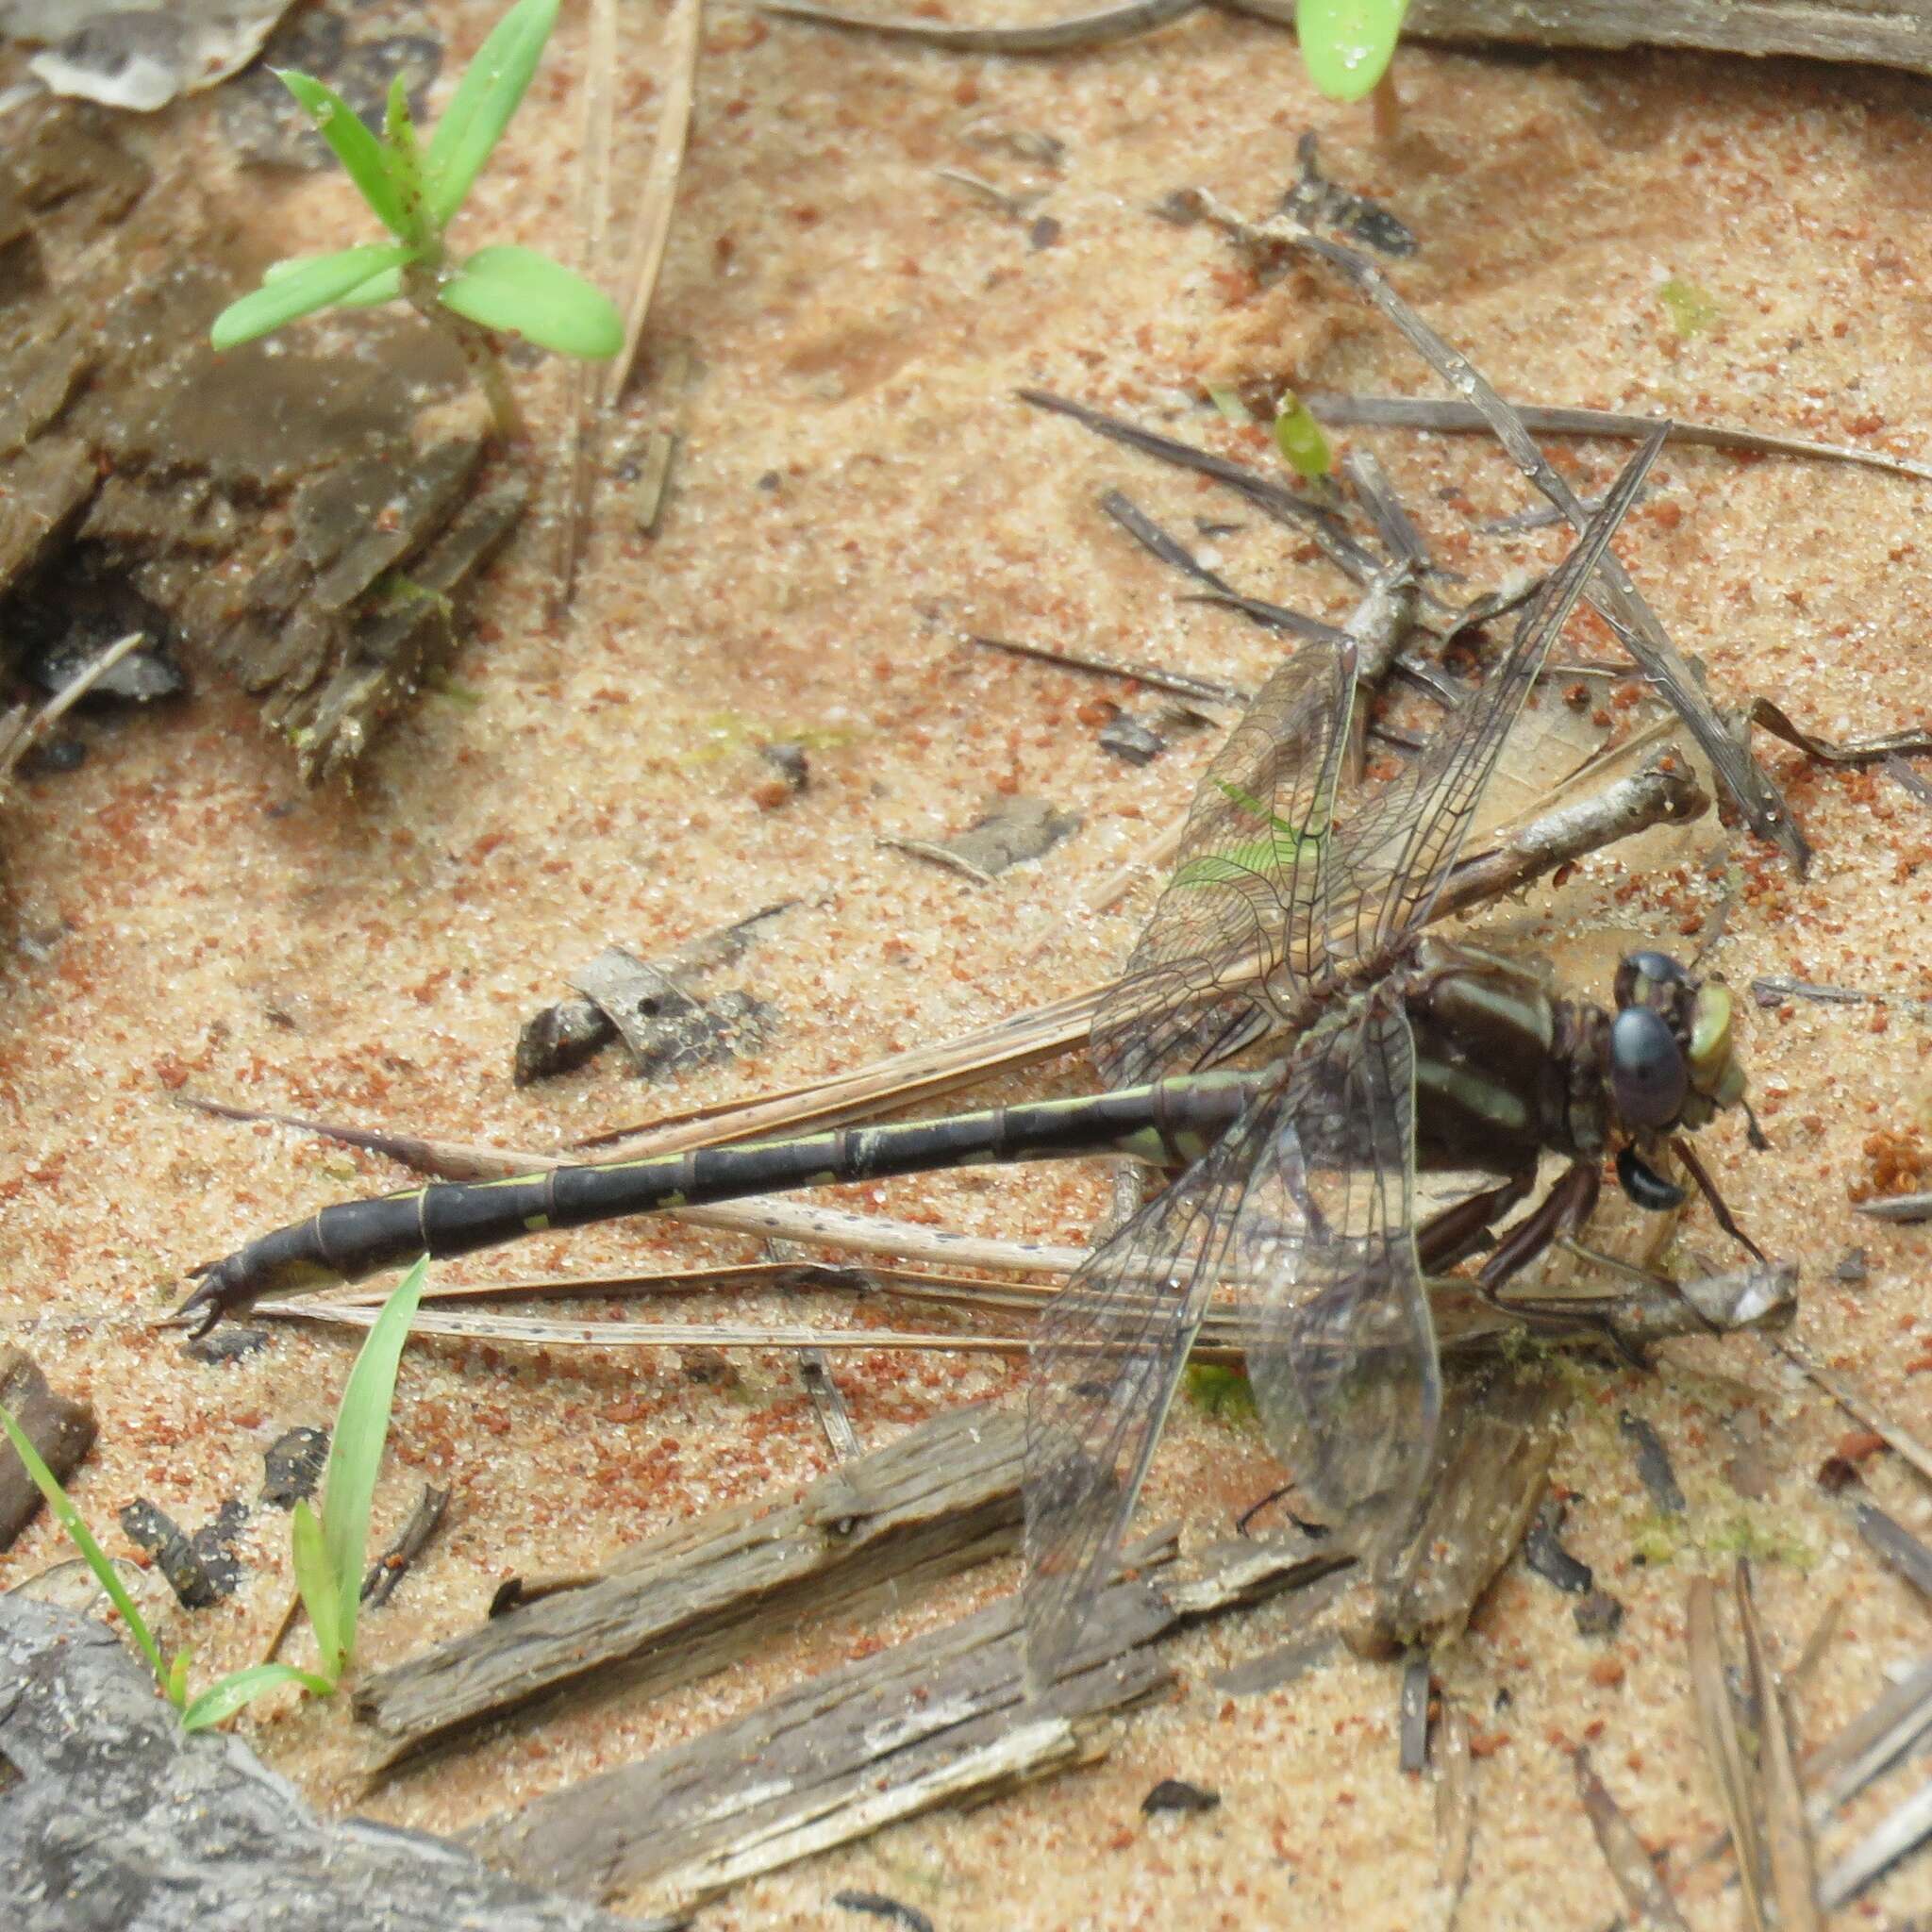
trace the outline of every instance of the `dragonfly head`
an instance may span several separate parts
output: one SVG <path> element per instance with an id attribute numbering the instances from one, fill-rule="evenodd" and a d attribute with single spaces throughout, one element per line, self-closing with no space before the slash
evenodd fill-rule
<path id="1" fill-rule="evenodd" d="M 1657 1173 L 1644 1158 L 1644 1151 L 1678 1129 L 1700 1129 L 1724 1108 L 1743 1107 L 1755 1145 L 1765 1144 L 1745 1098 L 1747 1079 L 1733 1048 L 1731 996 L 1722 984 L 1701 982 L 1667 954 L 1646 950 L 1625 956 L 1614 981 L 1617 1009 L 1608 1030 L 1607 1076 L 1612 1106 L 1630 1141 L 1618 1155 L 1618 1174 L 1626 1193 L 1641 1207 L 1659 1209 L 1678 1205 L 1684 1191 Z"/>

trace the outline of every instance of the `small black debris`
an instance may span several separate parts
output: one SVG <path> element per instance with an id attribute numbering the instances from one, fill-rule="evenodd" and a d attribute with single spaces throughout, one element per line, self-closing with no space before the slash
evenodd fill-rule
<path id="1" fill-rule="evenodd" d="M 934 1932 L 933 1922 L 923 1912 L 883 1894 L 857 1890 L 845 1890 L 835 1894 L 831 1903 L 846 1910 L 874 1916 L 904 1928 L 906 1932 Z"/>
<path id="2" fill-rule="evenodd" d="M 1635 1448 L 1639 1476 L 1657 1509 L 1666 1516 L 1686 1514 L 1687 1504 L 1662 1443 L 1654 1427 L 1646 1420 L 1626 1409 L 1619 1415 L 1619 1428 Z"/>
<path id="3" fill-rule="evenodd" d="M 155 1504 L 141 1498 L 122 1508 L 119 1518 L 124 1532 L 138 1545 L 149 1552 L 184 1608 L 206 1608 L 232 1594 L 240 1578 L 240 1566 L 231 1546 L 245 1525 L 247 1512 L 238 1500 L 224 1501 L 213 1521 L 190 1538 Z"/>
<path id="4" fill-rule="evenodd" d="M 1593 1590 L 1574 1607 L 1573 1615 L 1579 1633 L 1587 1637 L 1607 1637 L 1613 1635 L 1621 1625 L 1624 1610 L 1621 1602 L 1608 1593 L 1600 1590 Z"/>
<path id="5" fill-rule="evenodd" d="M 1129 714 L 1122 713 L 1109 722 L 1098 734 L 1098 742 L 1103 749 L 1135 765 L 1145 766 L 1166 750 L 1166 741 Z"/>
<path id="6" fill-rule="evenodd" d="M 1146 1815 L 1168 1812 L 1199 1814 L 1215 1808 L 1221 1804 L 1220 1792 L 1175 1778 L 1164 1778 L 1149 1790 L 1141 1802 L 1141 1810 Z"/>
<path id="7" fill-rule="evenodd" d="M 1033 222 L 1028 232 L 1029 246 L 1036 251 L 1052 247 L 1061 240 L 1063 232 L 1059 220 L 1048 215 L 1041 215 Z"/>
<path id="8" fill-rule="evenodd" d="M 321 1479 L 328 1449 L 328 1435 L 324 1429 L 299 1425 L 286 1430 L 264 1454 L 264 1479 L 259 1500 L 265 1505 L 291 1510 L 296 1502 L 312 1497 Z"/>
<path id="9" fill-rule="evenodd" d="M 540 1010 L 521 1028 L 513 1058 L 513 1084 L 520 1089 L 538 1080 L 565 1073 L 583 1063 L 617 1036 L 616 1029 L 591 999 L 575 996 Z"/>
<path id="10" fill-rule="evenodd" d="M 1595 1581 L 1591 1568 L 1561 1546 L 1558 1537 L 1565 1512 L 1563 1505 L 1550 1497 L 1539 1508 L 1525 1535 L 1523 1545 L 1525 1563 L 1536 1574 L 1559 1590 L 1582 1596 L 1592 1591 Z"/>
<path id="11" fill-rule="evenodd" d="M 1414 255 L 1419 245 L 1414 235 L 1398 218 L 1376 203 L 1328 181 L 1318 169 L 1316 134 L 1309 130 L 1301 136 L 1297 147 L 1301 177 L 1283 198 L 1282 211 L 1311 226 L 1329 225 L 1383 255 L 1399 258 Z"/>
<path id="12" fill-rule="evenodd" d="M 183 1353 L 192 1359 L 209 1365 L 224 1365 L 243 1359 L 265 1349 L 269 1341 L 268 1331 L 246 1326 L 224 1324 L 206 1336 L 190 1340 L 183 1344 Z"/>
<path id="13" fill-rule="evenodd" d="M 1869 1266 L 1866 1251 L 1862 1248 L 1855 1248 L 1847 1253 L 1833 1268 L 1832 1274 L 1834 1281 L 1846 1286 L 1862 1285 L 1869 1277 Z"/>
<path id="14" fill-rule="evenodd" d="M 62 736 L 32 748 L 22 761 L 20 769 L 24 777 L 65 774 L 80 768 L 88 757 L 88 746 L 79 739 Z"/>
<path id="15" fill-rule="evenodd" d="M 809 765 L 805 746 L 793 741 L 762 744 L 759 748 L 760 756 L 779 772 L 793 791 L 802 791 L 809 780 Z"/>

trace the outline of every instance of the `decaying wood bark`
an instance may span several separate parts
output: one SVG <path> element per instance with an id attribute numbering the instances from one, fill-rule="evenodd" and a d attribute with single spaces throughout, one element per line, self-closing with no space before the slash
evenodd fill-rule
<path id="1" fill-rule="evenodd" d="M 522 476 L 491 477 L 485 466 L 485 418 L 456 356 L 415 321 L 373 311 L 304 324 L 272 345 L 251 344 L 217 357 L 206 343 L 213 314 L 255 279 L 260 262 L 234 260 L 219 211 L 204 208 L 192 182 L 158 179 L 122 145 L 110 117 L 82 104 L 45 100 L 9 115 L 0 170 L 0 598 L 8 641 L 17 643 L 27 599 L 36 623 L 56 622 L 77 586 L 113 585 L 151 608 L 190 669 L 217 668 L 255 694 L 310 780 L 345 766 L 449 652 L 449 595 L 486 560 L 521 514 L 529 490 Z"/>
<path id="2" fill-rule="evenodd" d="M 1390 1656 L 1420 1644 L 1432 1648 L 1458 1636 L 1491 1580 L 1517 1550 L 1544 1492 L 1558 1440 L 1566 1392 L 1562 1373 L 1550 1361 L 1494 1362 L 1451 1378 L 1446 1389 L 1431 1489 L 1424 1515 L 1402 1557 L 1377 1581 L 1366 1618 L 1348 1632 L 1352 1645 L 1371 1656 Z"/>
<path id="3" fill-rule="evenodd" d="M 92 1444 L 96 1431 L 94 1413 L 89 1405 L 61 1396 L 50 1389 L 41 1369 L 23 1350 L 0 1347 L 0 1405 L 5 1407 L 57 1478 L 64 1482 Z M 0 1552 L 8 1548 L 42 1505 L 41 1493 L 11 1446 L 0 1441 Z"/>
<path id="4" fill-rule="evenodd" d="M 772 1623 L 851 1607 L 861 1594 L 890 1581 L 901 1588 L 931 1581 L 1009 1551 L 1020 1527 L 1024 1423 L 1015 1411 L 967 1407 L 942 1414 L 881 1449 L 818 1478 L 794 1501 L 774 1507 L 754 1504 L 708 1515 L 630 1548 L 587 1587 L 547 1595 L 363 1682 L 356 1693 L 356 1711 L 376 1733 L 373 1768 L 383 1769 L 480 1723 L 564 1689 L 666 1688 L 697 1680 L 754 1650 Z"/>
<path id="5" fill-rule="evenodd" d="M 1756 56 L 1792 55 L 1813 58 L 1874 63 L 1932 74 L 1932 7 L 1924 0 L 1413 0 L 1404 20 L 1404 36 L 1456 42 L 1503 41 L 1539 45 L 1616 49 L 1643 44 Z"/>
<path id="6" fill-rule="evenodd" d="M 1128 1555 L 1143 1575 L 1114 1584 L 1100 1599 L 1080 1645 L 1051 1693 L 1031 1705 L 1024 1701 L 1018 1603 L 1010 1597 L 963 1620 L 822 1675 L 699 1739 L 546 1796 L 464 1834 L 481 1857 L 527 1880 L 598 1898 L 641 1891 L 655 1903 L 686 1907 L 737 1883 L 947 1802 L 978 1801 L 1100 1752 L 1093 1720 L 1155 1695 L 1173 1678 L 1153 1646 L 1178 1626 L 1310 1583 L 1347 1563 L 1346 1556 L 1299 1538 L 1291 1542 L 1233 1541 L 1209 1550 L 1189 1580 L 1144 1575 L 1173 1556 L 1172 1533 Z"/>
<path id="7" fill-rule="evenodd" d="M 360 1821 L 325 1822 L 236 1738 L 209 1730 L 187 1736 L 139 1659 L 108 1630 L 87 1618 L 13 1592 L 0 1597 L 0 1924 L 40 1932 L 335 1932 L 356 1925 L 398 1932 L 640 1932 L 639 1924 L 501 1877 L 443 1839 Z"/>

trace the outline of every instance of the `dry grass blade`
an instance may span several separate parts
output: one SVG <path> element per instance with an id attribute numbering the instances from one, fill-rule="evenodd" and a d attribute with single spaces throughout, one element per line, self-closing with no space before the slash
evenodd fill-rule
<path id="1" fill-rule="evenodd" d="M 1926 1598 L 1932 1601 L 1932 1549 L 1890 1515 L 1870 1504 L 1859 1502 L 1854 1506 L 1853 1516 L 1865 1541 L 1893 1571 L 1907 1580 Z"/>
<path id="2" fill-rule="evenodd" d="M 616 0 L 591 0 L 585 78 L 578 213 L 585 277 L 594 285 L 603 286 L 608 239 L 614 127 L 613 107 L 618 58 Z M 568 410 L 558 466 L 567 479 L 566 511 L 558 525 L 555 609 L 566 609 L 573 601 L 576 570 L 581 558 L 598 441 L 597 420 L 605 393 L 603 373 L 595 364 L 571 358 L 568 369 Z"/>
<path id="3" fill-rule="evenodd" d="M 1869 1399 L 1836 1372 L 1828 1369 L 1794 1336 L 1767 1337 L 1767 1343 L 1833 1398 L 1851 1417 L 1881 1437 L 1884 1441 L 1924 1479 L 1932 1483 L 1932 1454 L 1914 1436 L 1879 1411 Z"/>
<path id="4" fill-rule="evenodd" d="M 557 608 L 569 607 L 585 541 L 606 412 L 621 396 L 634 365 L 661 268 L 690 124 L 702 22 L 702 0 L 680 0 L 665 30 L 660 64 L 666 77 L 664 101 L 636 211 L 632 249 L 624 278 L 625 338 L 618 356 L 609 365 L 573 365 L 571 420 L 563 454 L 569 483 L 566 509 L 558 530 Z M 616 49 L 615 0 L 597 0 L 593 8 L 587 96 L 585 208 L 591 277 L 599 281 L 608 226 Z"/>
<path id="5" fill-rule="evenodd" d="M 1453 1924 L 1468 1883 L 1471 1870 L 1474 1824 L 1474 1797 L 1469 1721 L 1461 1707 L 1444 1695 L 1435 1748 L 1436 1796 L 1435 1820 L 1439 1881 L 1447 1896 L 1443 1921 L 1444 1932 Z"/>
<path id="6" fill-rule="evenodd" d="M 1580 1801 L 1612 1876 L 1636 1924 L 1646 1932 L 1689 1932 L 1689 1928 L 1661 1876 L 1637 1833 L 1591 1766 L 1586 1750 L 1578 1748 L 1573 1760 Z"/>
<path id="7" fill-rule="evenodd" d="M 1851 1901 L 1894 1863 L 1932 1835 L 1932 1780 L 1928 1782 L 1822 1876 L 1819 1900 L 1824 1910 L 1833 1911 Z"/>
<path id="8" fill-rule="evenodd" d="M 902 41 L 951 51 L 1017 56 L 1052 54 L 1103 44 L 1139 35 L 1195 10 L 1205 0 L 1138 0 L 1036 26 L 958 26 L 918 20 L 875 20 L 794 0 L 765 0 L 759 10 L 771 15 L 882 39 Z"/>
<path id="9" fill-rule="evenodd" d="M 621 398 L 636 358 L 661 267 L 691 120 L 703 14 L 702 0 L 679 0 L 666 28 L 659 66 L 665 77 L 665 97 L 639 204 L 633 251 L 625 282 L 629 294 L 624 306 L 625 332 L 623 349 L 610 368 L 606 392 L 613 403 Z"/>
<path id="10" fill-rule="evenodd" d="M 625 1349 L 675 1347 L 947 1351 L 1019 1355 L 1027 1350 L 1031 1336 L 859 1329 L 842 1330 L 805 1325 L 715 1323 L 575 1323 L 499 1314 L 422 1311 L 411 1324 L 411 1334 L 458 1337 L 551 1347 L 578 1345 Z M 370 1327 L 380 1310 L 339 1302 L 323 1301 L 308 1303 L 262 1302 L 253 1311 L 256 1318 L 356 1329 Z"/>
<path id="11" fill-rule="evenodd" d="M 1809 852 L 1777 790 L 1749 752 L 1732 736 L 1621 563 L 1607 551 L 1588 595 L 1653 682 L 1665 691 L 1757 834 L 1782 848 L 1801 874 Z M 1359 252 L 1285 220 L 1257 228 L 1222 217 L 1238 238 L 1268 243 L 1280 240 L 1330 264 L 1391 322 L 1439 375 L 1478 410 L 1525 477 L 1582 532 L 1587 520 L 1579 498 L 1534 443 L 1522 419 L 1463 354 L 1451 346 L 1401 297 L 1378 268 Z"/>
<path id="12" fill-rule="evenodd" d="M 1687 1605 L 1692 1686 L 1700 1729 L 1734 1847 L 1749 1922 L 1755 1932 L 1768 1932 L 1762 1892 L 1763 1845 L 1758 1833 L 1752 1775 L 1726 1678 L 1724 1653 L 1717 1622 L 1717 1591 L 1711 1579 L 1701 1577 L 1691 1583 Z"/>
<path id="13" fill-rule="evenodd" d="M 47 734 L 55 723 L 147 638 L 147 632 L 136 630 L 120 638 L 37 710 L 23 706 L 0 717 L 0 783 L 10 777 L 22 758 Z"/>
<path id="14" fill-rule="evenodd" d="M 1769 1668 L 1754 1601 L 1748 1565 L 1740 1561 L 1735 1571 L 1735 1593 L 1754 1700 L 1761 1716 L 1760 1767 L 1764 1834 L 1780 1932 L 1821 1932 L 1822 1921 L 1817 1908 L 1814 1851 L 1798 1778 L 1782 1689 Z"/>
<path id="15" fill-rule="evenodd" d="M 1752 454 L 1851 464 L 1918 480 L 1932 481 L 1932 466 L 1882 453 L 1733 426 L 1672 421 L 1667 428 L 1667 442 Z M 1391 427 L 1446 433 L 1490 433 L 1490 422 L 1476 404 L 1445 399 L 1332 394 L 1306 394 L 1302 400 L 1318 419 L 1343 426 Z M 1509 406 L 1531 434 L 1624 440 L 1644 438 L 1658 425 L 1656 417 L 1584 408 L 1514 404 Z"/>

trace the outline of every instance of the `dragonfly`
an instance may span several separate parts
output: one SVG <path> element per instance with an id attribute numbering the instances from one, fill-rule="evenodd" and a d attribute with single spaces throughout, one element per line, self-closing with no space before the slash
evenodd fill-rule
<path id="1" fill-rule="evenodd" d="M 1424 1275 L 1469 1257 L 1529 1194 L 1544 1150 L 1568 1157 L 1571 1168 L 1538 1208 L 1495 1237 L 1477 1281 L 1490 1293 L 1590 1216 L 1610 1146 L 1624 1191 L 1642 1208 L 1669 1208 L 1685 1195 L 1664 1174 L 1671 1146 L 1736 1232 L 1680 1133 L 1743 1101 L 1744 1078 L 1731 1050 L 1728 996 L 1656 953 L 1634 954 L 1618 972 L 1615 1013 L 1551 991 L 1535 967 L 1421 933 L 1527 692 L 1663 441 L 1660 431 L 1634 458 L 1572 554 L 1525 609 L 1506 658 L 1412 764 L 1331 818 L 1357 692 L 1355 649 L 1341 635 L 1304 644 L 1271 678 L 1202 781 L 1176 865 L 1140 945 L 1095 1019 L 1093 1053 L 1110 1091 L 1097 1095 L 470 1182 L 447 1181 L 326 1207 L 200 1268 L 179 1313 L 204 1330 L 269 1294 L 303 1293 L 543 1232 L 737 1197 L 992 1162 L 1126 1154 L 1178 1176 L 1095 1249 L 1044 1314 L 1029 1364 L 1025 1614 L 1030 1669 L 1051 1676 L 1107 1578 L 1190 1347 L 1219 1282 L 1257 1290 L 1237 1324 L 1270 1440 L 1312 1496 L 1357 1532 L 1393 1526 L 1422 1491 L 1441 1392 Z M 1414 1228 L 1416 1163 L 1497 1181 Z"/>

